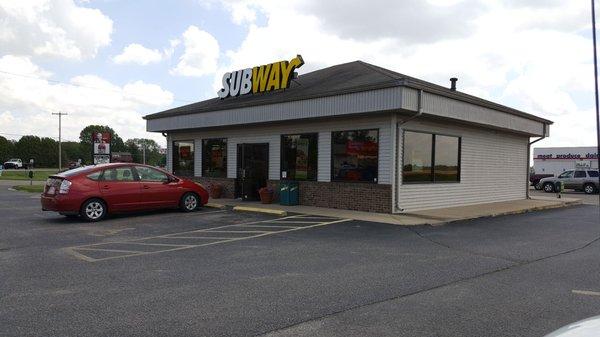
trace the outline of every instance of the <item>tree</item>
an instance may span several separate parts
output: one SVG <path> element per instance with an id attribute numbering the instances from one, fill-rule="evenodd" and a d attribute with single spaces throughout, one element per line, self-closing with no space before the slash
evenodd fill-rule
<path id="1" fill-rule="evenodd" d="M 127 151 L 131 153 L 134 162 L 141 163 L 143 162 L 143 150 L 145 147 L 146 161 L 147 164 L 156 166 L 161 162 L 164 155 L 160 154 L 160 147 L 157 142 L 151 139 L 139 138 L 134 138 L 126 141 L 125 144 Z"/>
<path id="2" fill-rule="evenodd" d="M 56 141 L 51 138 L 46 137 L 42 138 L 36 136 L 29 135 L 21 137 L 15 144 L 15 147 L 13 155 L 23 160 L 24 164 L 29 163 L 29 159 L 33 159 L 36 167 L 54 167 L 58 165 L 58 145 Z"/>
<path id="3" fill-rule="evenodd" d="M 1 164 L 8 160 L 13 156 L 14 150 L 14 142 L 2 136 L 0 136 L 0 164 Z"/>
<path id="4" fill-rule="evenodd" d="M 126 151 L 126 148 L 122 138 L 110 127 L 105 125 L 88 125 L 81 131 L 79 136 L 81 149 L 82 157 L 87 164 L 92 162 L 92 138 L 95 133 L 102 132 L 109 132 L 111 135 L 111 152 L 119 152 Z"/>
<path id="5" fill-rule="evenodd" d="M 63 160 L 65 165 L 71 161 L 75 162 L 79 159 L 85 159 L 85 154 L 89 155 L 90 150 L 84 151 L 83 147 L 80 143 L 76 142 L 63 142 L 62 145 L 63 156 Z"/>

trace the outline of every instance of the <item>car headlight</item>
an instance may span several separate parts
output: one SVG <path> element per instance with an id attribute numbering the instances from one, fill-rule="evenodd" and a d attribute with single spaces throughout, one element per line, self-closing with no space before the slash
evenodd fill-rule
<path id="1" fill-rule="evenodd" d="M 61 183 L 59 190 L 59 193 L 62 194 L 67 194 L 69 191 L 70 187 L 72 184 L 71 182 L 67 180 L 63 180 Z"/>

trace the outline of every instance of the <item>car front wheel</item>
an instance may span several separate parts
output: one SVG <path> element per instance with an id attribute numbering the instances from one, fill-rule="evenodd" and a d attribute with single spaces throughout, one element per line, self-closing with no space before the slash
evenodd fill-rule
<path id="1" fill-rule="evenodd" d="M 591 194 L 595 193 L 595 189 L 596 190 L 593 184 L 588 184 L 590 183 L 586 184 L 585 184 L 583 189 L 586 194 Z"/>
<path id="2" fill-rule="evenodd" d="M 552 183 L 548 182 L 543 185 L 543 188 L 546 193 L 550 193 L 554 192 L 554 185 Z"/>
<path id="3" fill-rule="evenodd" d="M 83 219 L 87 221 L 94 222 L 99 221 L 104 218 L 107 212 L 106 204 L 102 200 L 94 198 L 89 200 L 84 203 L 81 209 L 80 214 Z"/>
<path id="4" fill-rule="evenodd" d="M 183 211 L 187 212 L 191 212 L 195 210 L 199 207 L 200 203 L 200 199 L 199 198 L 196 194 L 192 193 L 188 193 L 184 194 L 180 202 L 180 207 Z"/>
<path id="5" fill-rule="evenodd" d="M 534 185 L 535 190 L 542 190 L 542 187 L 540 183 L 539 182 Z"/>

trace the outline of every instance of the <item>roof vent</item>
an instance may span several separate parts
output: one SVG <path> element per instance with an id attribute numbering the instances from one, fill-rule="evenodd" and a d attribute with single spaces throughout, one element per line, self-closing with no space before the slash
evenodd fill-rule
<path id="1" fill-rule="evenodd" d="M 450 90 L 455 91 L 456 91 L 456 83 L 458 80 L 458 78 L 452 77 L 454 78 L 450 78 L 451 85 Z"/>

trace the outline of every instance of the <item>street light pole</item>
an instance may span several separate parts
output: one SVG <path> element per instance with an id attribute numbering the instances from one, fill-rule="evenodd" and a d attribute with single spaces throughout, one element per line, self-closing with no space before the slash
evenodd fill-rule
<path id="1" fill-rule="evenodd" d="M 58 145 L 59 159 L 58 166 L 60 172 L 62 168 L 62 158 L 61 139 L 61 134 L 62 124 L 61 126 L 62 115 L 67 115 L 67 113 L 64 113 L 59 111 L 58 113 L 52 113 L 52 115 L 58 115 L 59 119 L 59 138 Z"/>
<path id="2" fill-rule="evenodd" d="M 600 170 L 600 114 L 598 86 L 598 70 L 597 59 L 596 36 L 596 31 L 595 8 L 595 0 L 591 0 L 592 18 L 592 23 L 594 62 L 594 69 L 595 91 L 595 103 L 596 113 L 597 151 L 597 157 L 596 159 Z M 600 187 L 600 175 L 598 178 Z M 599 206 L 600 204 L 600 192 L 599 194 Z"/>

